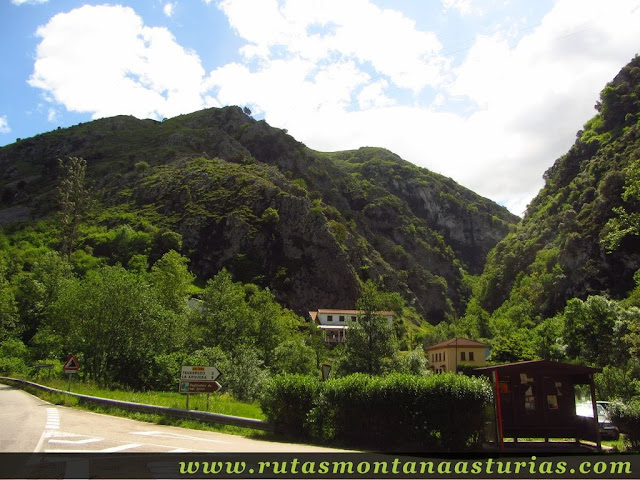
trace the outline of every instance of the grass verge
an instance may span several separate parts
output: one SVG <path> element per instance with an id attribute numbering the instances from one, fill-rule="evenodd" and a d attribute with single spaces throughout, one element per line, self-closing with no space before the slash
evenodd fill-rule
<path id="1" fill-rule="evenodd" d="M 194 429 L 212 431 L 255 438 L 274 438 L 274 434 L 254 429 L 219 424 L 130 411 L 83 402 L 78 398 L 61 393 L 51 393 L 26 386 L 20 386 L 26 391 L 53 404 L 83 409 L 94 412 L 134 419 L 151 423 Z M 107 389 L 89 382 L 72 380 L 70 392 L 86 395 L 117 400 L 181 409 L 186 409 L 186 396 L 177 392 L 139 392 L 124 390 Z M 206 411 L 247 418 L 266 419 L 258 404 L 240 402 L 234 399 L 229 395 L 216 393 L 209 396 L 208 404 L 205 394 L 198 395 L 190 394 L 189 405 L 190 410 Z M 68 380 L 56 378 L 22 378 L 22 379 L 60 390 L 66 391 L 68 387 Z"/>

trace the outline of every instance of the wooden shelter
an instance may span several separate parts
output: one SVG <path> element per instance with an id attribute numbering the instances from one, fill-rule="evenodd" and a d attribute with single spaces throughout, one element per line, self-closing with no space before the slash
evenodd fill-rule
<path id="1" fill-rule="evenodd" d="M 476 368 L 476 372 L 489 375 L 493 383 L 495 403 L 497 444 L 504 450 L 504 438 L 513 438 L 516 443 L 519 438 L 544 438 L 546 442 L 551 438 L 573 438 L 578 442 L 582 439 L 596 442 L 597 448 L 601 449 L 600 436 L 597 420 L 595 389 L 593 375 L 602 369 L 570 364 L 541 360 L 514 363 Z M 576 389 L 578 385 L 588 386 L 593 410 L 593 418 L 576 416 Z"/>

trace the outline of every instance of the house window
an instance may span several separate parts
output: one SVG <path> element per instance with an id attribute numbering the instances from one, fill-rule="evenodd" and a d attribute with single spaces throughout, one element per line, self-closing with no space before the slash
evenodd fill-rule
<path id="1" fill-rule="evenodd" d="M 474 361 L 474 352 L 469 352 L 469 361 Z"/>
<path id="2" fill-rule="evenodd" d="M 333 321 L 333 317 L 332 315 L 328 315 L 327 317 L 327 321 L 329 322 Z"/>
<path id="3" fill-rule="evenodd" d="M 345 317 L 346 316 L 343 315 L 339 316 L 339 320 L 340 322 L 344 322 L 345 321 Z"/>
<path id="4" fill-rule="evenodd" d="M 351 316 L 351 321 L 355 322 L 357 321 L 357 317 L 355 316 Z"/>
<path id="5" fill-rule="evenodd" d="M 460 355 L 460 360 L 462 361 L 466 361 L 466 352 L 461 352 Z"/>

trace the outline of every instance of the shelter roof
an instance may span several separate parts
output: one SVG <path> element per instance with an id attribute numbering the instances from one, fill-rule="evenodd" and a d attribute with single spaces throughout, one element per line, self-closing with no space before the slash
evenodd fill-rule
<path id="1" fill-rule="evenodd" d="M 509 373 L 525 371 L 549 371 L 550 373 L 565 374 L 574 374 L 579 375 L 584 374 L 601 373 L 603 369 L 596 367 L 592 367 L 559 362 L 555 362 L 546 360 L 535 360 L 533 361 L 527 361 L 480 367 L 473 370 L 483 373 L 489 373 L 496 370 L 500 373 Z"/>

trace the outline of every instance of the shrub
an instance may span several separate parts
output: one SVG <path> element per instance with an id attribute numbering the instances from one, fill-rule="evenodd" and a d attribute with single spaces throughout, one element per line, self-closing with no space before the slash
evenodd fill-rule
<path id="1" fill-rule="evenodd" d="M 347 443 L 391 450 L 414 451 L 436 450 L 447 451 L 462 451 L 478 445 L 482 440 L 485 412 L 492 399 L 491 387 L 484 379 L 452 374 L 425 376 L 394 374 L 384 377 L 374 377 L 362 374 L 356 374 L 326 382 L 323 391 L 311 416 L 314 433 L 324 439 L 343 441 Z"/>
<path id="2" fill-rule="evenodd" d="M 28 350 L 24 343 L 18 339 L 14 338 L 9 338 L 0 343 L 0 375 L 6 375 L 26 373 L 29 369 L 26 362 L 28 355 Z"/>
<path id="3" fill-rule="evenodd" d="M 267 382 L 260 397 L 260 405 L 268 420 L 274 424 L 278 430 L 301 436 L 309 435 L 309 425 L 307 416 L 312 409 L 318 396 L 321 385 L 317 378 L 307 375 L 276 375 Z"/>
<path id="4" fill-rule="evenodd" d="M 134 167 L 135 171 L 140 172 L 146 171 L 149 167 L 150 166 L 148 162 L 144 161 L 140 161 L 140 162 L 135 163 Z"/>
<path id="5" fill-rule="evenodd" d="M 269 376 L 268 371 L 263 368 L 263 362 L 260 360 L 258 352 L 253 348 L 247 347 L 241 350 L 231 357 L 228 362 L 222 364 L 220 368 L 223 373 L 223 388 L 239 401 L 252 402 L 256 400 Z"/>
<path id="6" fill-rule="evenodd" d="M 630 446 L 632 450 L 636 451 L 640 450 L 640 399 L 637 398 L 624 404 L 620 402 L 615 402 L 611 404 L 610 411 L 611 421 L 617 426 L 621 432 L 625 434 L 625 442 Z"/>

